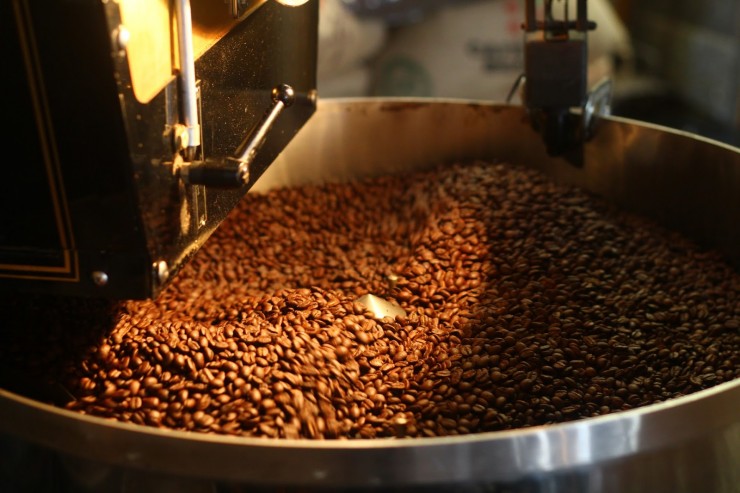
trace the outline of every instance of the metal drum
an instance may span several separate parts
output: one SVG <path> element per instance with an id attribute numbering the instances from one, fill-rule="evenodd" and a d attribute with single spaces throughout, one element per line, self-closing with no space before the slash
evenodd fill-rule
<path id="1" fill-rule="evenodd" d="M 346 491 L 350 490 L 409 491 L 582 492 L 740 492 L 740 378 L 681 398 L 631 410 L 562 424 L 443 438 L 323 441 L 251 439 L 163 430 L 96 418 L 60 409 L 0 390 L 0 490 L 59 491 Z M 532 166 L 562 182 L 577 185 L 603 195 L 622 208 L 648 216 L 706 245 L 721 250 L 737 269 L 740 262 L 740 150 L 692 135 L 638 122 L 612 117 L 599 120 L 595 135 L 585 146 L 580 166 L 548 155 L 539 136 L 531 130 L 522 107 L 477 102 L 410 99 L 320 100 L 317 113 L 253 188 L 262 191 L 278 186 L 333 181 L 427 167 L 443 162 L 476 159 L 498 159 Z"/>

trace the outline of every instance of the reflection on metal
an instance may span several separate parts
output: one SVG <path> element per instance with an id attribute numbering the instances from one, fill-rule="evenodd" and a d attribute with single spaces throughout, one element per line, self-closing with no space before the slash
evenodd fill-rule
<path id="1" fill-rule="evenodd" d="M 191 11 L 190 0 L 175 0 L 176 33 L 179 58 L 178 70 L 179 86 L 179 103 L 181 111 L 181 122 L 187 130 L 188 137 L 187 144 L 188 154 L 193 156 L 196 148 L 200 146 L 200 126 L 198 113 L 197 94 L 195 71 L 195 59 L 193 43 L 192 15 Z"/>
<path id="2" fill-rule="evenodd" d="M 362 305 L 372 312 L 375 318 L 382 319 L 388 317 L 392 318 L 399 317 L 406 317 L 406 312 L 399 306 L 372 294 L 366 294 L 357 299 L 356 302 Z"/>
<path id="3" fill-rule="evenodd" d="M 161 260 L 153 263 L 153 270 L 155 281 L 160 284 L 165 284 L 170 274 L 169 267 L 166 261 Z"/>
<path id="4" fill-rule="evenodd" d="M 102 287 L 108 284 L 109 278 L 106 272 L 102 271 L 93 271 L 91 275 L 93 282 L 96 286 Z"/>
<path id="5" fill-rule="evenodd" d="M 587 97 L 586 103 L 583 109 L 583 122 L 586 138 L 590 138 L 593 134 L 595 123 L 598 117 L 607 116 L 611 114 L 611 107 L 613 95 L 613 83 L 610 77 L 605 77 L 596 84 L 591 89 Z"/>

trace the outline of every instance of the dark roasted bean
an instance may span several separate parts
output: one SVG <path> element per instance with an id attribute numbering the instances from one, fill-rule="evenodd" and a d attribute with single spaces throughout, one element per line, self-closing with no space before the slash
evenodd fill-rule
<path id="1" fill-rule="evenodd" d="M 471 433 L 561 422 L 643 406 L 722 383 L 740 376 L 740 277 L 715 253 L 698 250 L 692 243 L 644 219 L 623 213 L 584 191 L 557 185 L 536 172 L 509 165 L 473 162 L 394 177 L 379 177 L 355 183 L 288 188 L 247 196 L 156 300 L 116 302 L 44 299 L 41 311 L 33 298 L 0 301 L 11 317 L 8 343 L 0 344 L 0 371 L 48 372 L 75 396 L 67 408 L 138 424 L 204 432 L 277 438 L 331 438 L 418 437 Z M 377 320 L 353 300 L 369 291 L 402 305 L 407 317 Z M 22 349 L 33 347 L 34 364 Z"/>

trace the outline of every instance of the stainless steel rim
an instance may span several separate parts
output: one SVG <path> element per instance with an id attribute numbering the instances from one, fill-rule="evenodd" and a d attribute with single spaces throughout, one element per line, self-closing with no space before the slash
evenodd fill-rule
<path id="1" fill-rule="evenodd" d="M 527 476 L 590 466 L 622 457 L 671 447 L 675 443 L 688 442 L 710 430 L 731 429 L 740 432 L 737 410 L 740 406 L 740 379 L 686 396 L 640 408 L 566 423 L 505 431 L 480 433 L 462 436 L 412 439 L 334 440 L 330 441 L 246 438 L 161 429 L 113 421 L 49 406 L 0 389 L 0 421 L 4 432 L 76 456 L 126 467 L 150 469 L 186 476 L 226 479 L 261 484 L 341 485 L 404 484 L 408 485 L 471 481 L 515 481 Z M 404 469 L 401 477 L 388 476 L 400 466 Z M 693 427 L 685 420 L 692 415 L 697 421 Z"/>

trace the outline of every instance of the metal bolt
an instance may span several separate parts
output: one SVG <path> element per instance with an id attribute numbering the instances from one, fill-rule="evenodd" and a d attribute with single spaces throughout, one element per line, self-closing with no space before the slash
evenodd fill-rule
<path id="1" fill-rule="evenodd" d="M 167 262 L 163 260 L 155 262 L 153 266 L 155 278 L 158 283 L 161 284 L 165 283 L 169 275 L 169 268 Z"/>
<path id="2" fill-rule="evenodd" d="M 100 271 L 93 271 L 91 275 L 93 281 L 96 286 L 102 287 L 108 284 L 109 278 L 106 272 Z"/>
<path id="3" fill-rule="evenodd" d="M 115 34 L 115 39 L 117 46 L 120 51 L 126 51 L 127 47 L 130 40 L 130 33 L 125 26 L 121 25 L 116 29 Z"/>

